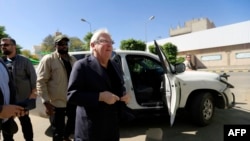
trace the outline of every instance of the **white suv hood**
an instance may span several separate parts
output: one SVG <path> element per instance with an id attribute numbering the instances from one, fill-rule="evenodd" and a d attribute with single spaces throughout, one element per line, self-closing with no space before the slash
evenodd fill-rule
<path id="1" fill-rule="evenodd" d="M 177 78 L 182 80 L 185 81 L 200 80 L 208 79 L 213 80 L 219 80 L 219 74 L 214 73 L 210 72 L 196 71 L 186 71 L 180 74 L 176 75 Z"/>

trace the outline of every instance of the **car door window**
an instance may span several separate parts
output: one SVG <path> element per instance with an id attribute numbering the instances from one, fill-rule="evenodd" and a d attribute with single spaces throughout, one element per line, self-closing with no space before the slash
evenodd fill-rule
<path id="1" fill-rule="evenodd" d="M 74 57 L 78 60 L 79 60 L 85 57 L 87 55 L 85 54 L 73 54 Z"/>
<path id="2" fill-rule="evenodd" d="M 116 62 L 119 66 L 122 71 L 122 65 L 121 56 L 116 53 L 113 51 L 112 54 L 111 59 L 115 61 L 113 62 Z M 123 74 L 124 74 L 124 73 L 123 72 Z"/>
<path id="3" fill-rule="evenodd" d="M 138 97 L 138 99 L 144 99 L 140 101 L 142 102 L 159 99 L 161 97 L 160 93 L 161 83 L 162 79 L 163 69 L 159 61 L 155 60 L 152 58 L 146 56 L 136 55 L 127 55 L 126 58 L 128 65 L 131 77 L 135 92 Z M 139 96 L 142 95 L 141 97 Z"/>

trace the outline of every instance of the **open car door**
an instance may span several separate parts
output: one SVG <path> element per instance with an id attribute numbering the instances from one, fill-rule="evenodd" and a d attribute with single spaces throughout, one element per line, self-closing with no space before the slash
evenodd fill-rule
<path id="1" fill-rule="evenodd" d="M 173 73 L 170 62 L 167 59 L 167 58 L 160 47 L 154 39 L 155 48 L 160 60 L 162 64 L 163 69 L 164 69 L 165 86 L 165 92 L 164 101 L 166 102 L 168 110 L 170 117 L 170 125 L 172 126 L 174 122 L 176 114 L 176 111 L 179 105 L 180 95 L 180 94 L 177 88 L 175 76 Z"/>

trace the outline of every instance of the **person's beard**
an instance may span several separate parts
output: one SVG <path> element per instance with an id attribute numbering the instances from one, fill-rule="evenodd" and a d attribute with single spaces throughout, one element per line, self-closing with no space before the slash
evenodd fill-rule
<path id="1" fill-rule="evenodd" d="M 58 50 L 58 53 L 61 54 L 67 54 L 68 53 L 68 49 L 64 50 L 63 48 L 62 50 Z"/>
<path id="2" fill-rule="evenodd" d="M 11 53 L 11 51 L 7 50 L 1 52 L 5 55 L 10 55 Z"/>

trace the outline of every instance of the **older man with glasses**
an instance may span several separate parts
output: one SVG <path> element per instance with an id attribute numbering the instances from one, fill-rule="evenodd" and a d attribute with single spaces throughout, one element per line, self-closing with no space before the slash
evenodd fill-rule
<path id="1" fill-rule="evenodd" d="M 130 101 L 130 96 L 125 90 L 121 67 L 119 65 L 116 61 L 110 58 L 113 52 L 113 42 L 109 33 L 107 29 L 100 29 L 96 30 L 92 37 L 90 42 L 90 46 L 92 49 L 92 54 L 76 62 L 72 70 L 70 77 L 68 89 L 68 102 L 77 105 L 76 117 L 75 138 L 73 138 L 77 141 L 119 141 L 120 137 L 119 128 L 119 123 L 121 119 L 121 115 L 126 111 L 124 111 L 126 104 Z"/>
<path id="2" fill-rule="evenodd" d="M 69 135 L 74 128 L 75 112 L 75 107 L 72 105 L 67 105 L 67 90 L 68 82 L 72 67 L 76 59 L 68 54 L 69 41 L 70 41 L 68 37 L 64 35 L 57 35 L 54 40 L 56 51 L 51 54 L 45 55 L 41 60 L 37 68 L 37 89 L 38 95 L 40 95 L 44 104 L 46 108 L 46 113 L 51 117 L 51 123 L 54 128 L 53 135 L 53 141 L 69 141 Z M 65 127 L 65 114 L 67 111 L 68 121 L 66 129 Z"/>

